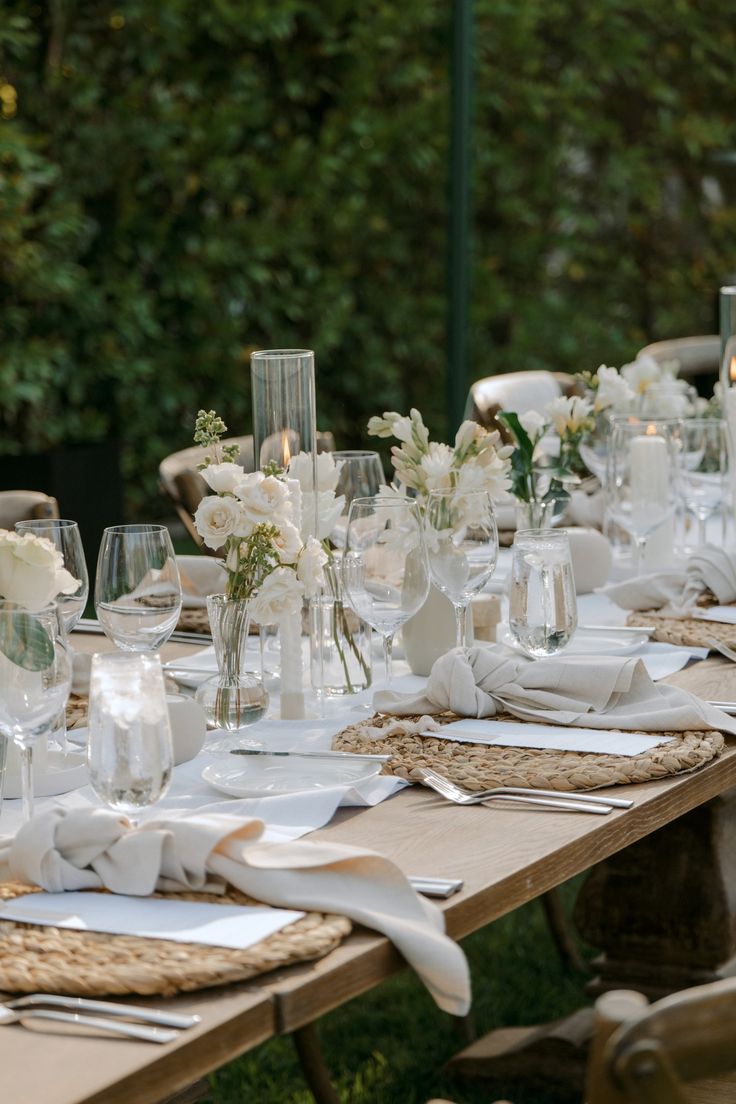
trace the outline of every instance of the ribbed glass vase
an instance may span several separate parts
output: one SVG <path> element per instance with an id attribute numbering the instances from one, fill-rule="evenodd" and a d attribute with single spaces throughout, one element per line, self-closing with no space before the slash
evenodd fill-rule
<path id="1" fill-rule="evenodd" d="M 209 728 L 237 731 L 260 720 L 266 713 L 270 698 L 258 674 L 246 669 L 246 657 L 249 634 L 250 615 L 248 601 L 243 599 L 231 599 L 224 594 L 216 594 L 207 597 L 207 605 L 218 670 L 217 674 L 202 684 L 197 690 L 195 698 L 205 711 Z"/>

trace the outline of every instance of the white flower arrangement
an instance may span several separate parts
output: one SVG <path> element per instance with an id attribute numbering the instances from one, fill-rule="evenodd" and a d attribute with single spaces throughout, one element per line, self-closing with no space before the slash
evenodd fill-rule
<path id="1" fill-rule="evenodd" d="M 196 530 L 210 549 L 222 550 L 228 575 L 226 593 L 229 598 L 250 600 L 253 617 L 260 624 L 274 624 L 299 610 L 303 599 L 313 597 L 324 585 L 324 567 L 328 558 L 317 535 L 310 531 L 309 517 L 314 518 L 314 497 L 309 505 L 308 494 L 313 495 L 312 458 L 305 453 L 293 458 L 287 473 L 278 469 L 246 474 L 235 461 L 238 446 L 222 446 L 220 440 L 227 427 L 214 411 L 198 411 L 194 442 L 212 450 L 199 469 L 213 494 L 203 497 L 194 516 Z M 317 459 L 318 487 L 321 531 L 323 502 L 325 519 L 335 511 L 341 512 L 343 503 L 333 495 L 339 473 L 333 458 Z"/>
<path id="2" fill-rule="evenodd" d="M 45 607 L 58 596 L 64 594 L 74 594 L 80 583 L 64 567 L 63 556 L 50 541 L 30 533 L 17 533 L 0 528 L 0 597 L 18 605 L 31 612 L 37 612 Z"/>

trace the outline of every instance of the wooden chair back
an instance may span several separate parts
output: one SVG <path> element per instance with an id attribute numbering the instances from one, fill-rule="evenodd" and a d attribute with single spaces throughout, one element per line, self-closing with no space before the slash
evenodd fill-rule
<path id="1" fill-rule="evenodd" d="M 697 1098 L 703 1100 L 734 1099 L 734 1095 L 719 1097 L 717 1085 L 709 1088 L 705 1096 L 686 1091 L 688 1083 L 719 1077 L 736 1068 L 736 977 L 682 991 L 662 999 L 650 1006 L 641 994 L 628 991 L 614 991 L 603 995 L 596 1003 L 596 1029 L 589 1059 L 586 1104 L 686 1104 Z M 730 1084 L 731 1094 L 736 1093 L 736 1086 Z"/>
<path id="2" fill-rule="evenodd" d="M 522 415 L 532 410 L 541 412 L 548 403 L 556 398 L 577 393 L 579 389 L 574 377 L 565 373 L 542 371 L 521 371 L 486 377 L 475 381 L 470 388 L 464 417 L 477 422 L 489 430 L 499 429 L 505 436 L 505 430 L 495 418 L 500 411 L 512 411 Z"/>
<path id="3" fill-rule="evenodd" d="M 14 528 L 15 523 L 22 520 L 43 519 L 56 519 L 60 517 L 59 507 L 56 499 L 42 492 L 26 490 L 8 490 L 0 492 L 0 528 L 10 530 Z"/>
<path id="4" fill-rule="evenodd" d="M 159 467 L 159 476 L 161 489 L 171 502 L 190 536 L 202 550 L 217 555 L 204 545 L 194 525 L 193 517 L 201 500 L 208 492 L 207 484 L 196 466 L 204 460 L 207 450 L 200 446 L 193 446 L 169 455 L 162 460 Z M 238 443 L 240 450 L 237 460 L 247 474 L 255 470 L 254 444 L 252 435 L 223 439 L 225 445 Z M 318 433 L 317 444 L 318 451 L 334 451 L 335 443 L 332 433 Z"/>
<path id="5" fill-rule="evenodd" d="M 659 364 L 674 360 L 679 362 L 678 376 L 697 387 L 704 390 L 718 379 L 720 356 L 720 338 L 718 334 L 684 337 L 654 342 L 640 349 L 637 356 L 648 355 L 654 358 Z"/>

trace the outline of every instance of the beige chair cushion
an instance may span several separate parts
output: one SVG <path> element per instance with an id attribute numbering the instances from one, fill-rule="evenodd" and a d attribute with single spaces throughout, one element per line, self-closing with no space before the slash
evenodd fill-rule
<path id="1" fill-rule="evenodd" d="M 640 349 L 637 356 L 648 355 L 652 357 L 659 363 L 675 360 L 679 362 L 680 366 L 678 374 L 681 378 L 695 382 L 694 377 L 711 375 L 715 378 L 718 374 L 720 358 L 720 337 L 716 335 L 698 335 L 654 342 Z"/>
<path id="2" fill-rule="evenodd" d="M 22 490 L 0 491 L 0 528 L 10 530 L 14 528 L 15 523 L 22 520 L 41 519 L 51 519 L 60 517 L 59 508 L 56 499 L 42 492 Z"/>
<path id="3" fill-rule="evenodd" d="M 496 420 L 496 414 L 502 410 L 522 414 L 532 410 L 542 412 L 549 402 L 561 396 L 581 393 L 575 377 L 565 373 L 545 371 L 529 371 L 502 374 L 483 378 L 472 384 L 466 405 L 465 418 L 477 421 L 487 429 L 500 429 L 503 436 L 508 436 L 505 430 Z"/>

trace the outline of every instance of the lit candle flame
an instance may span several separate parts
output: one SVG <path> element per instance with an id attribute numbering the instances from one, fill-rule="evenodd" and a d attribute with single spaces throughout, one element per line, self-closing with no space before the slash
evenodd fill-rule
<path id="1" fill-rule="evenodd" d="M 732 356 L 730 362 L 729 372 L 730 380 L 732 384 L 736 383 L 736 356 Z"/>
<path id="2" fill-rule="evenodd" d="M 284 428 L 281 432 L 281 442 L 282 466 L 285 470 L 287 468 L 291 458 L 291 455 L 288 438 L 288 431 Z"/>
<path id="3" fill-rule="evenodd" d="M 657 435 L 657 428 L 652 422 L 647 427 L 645 432 L 647 436 L 652 436 Z"/>

